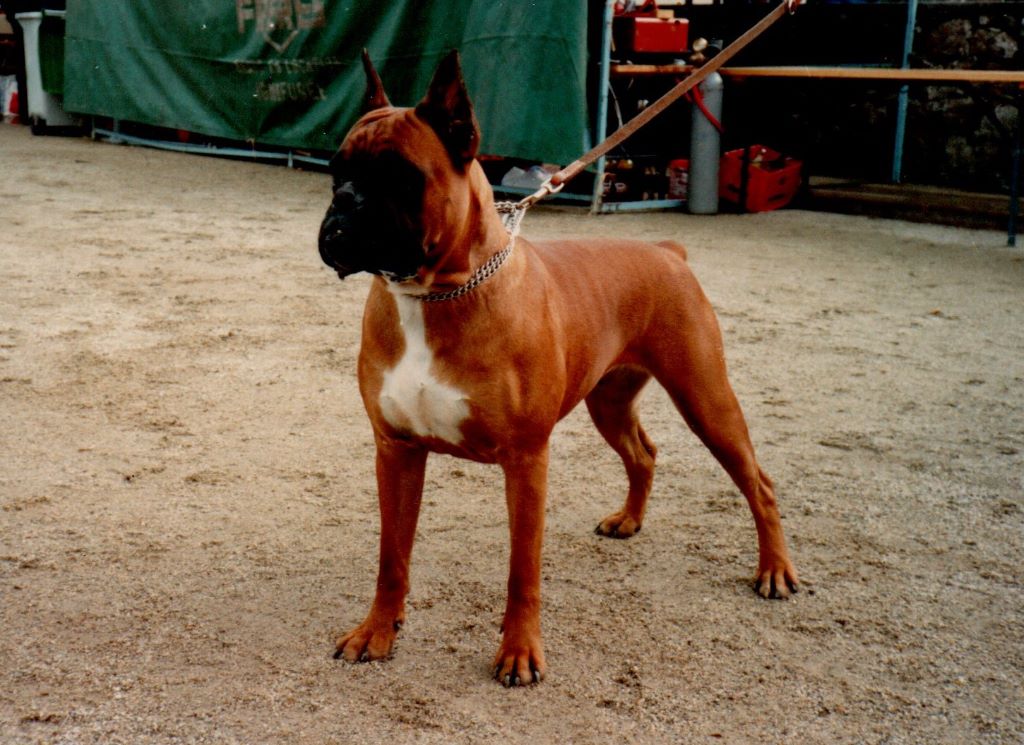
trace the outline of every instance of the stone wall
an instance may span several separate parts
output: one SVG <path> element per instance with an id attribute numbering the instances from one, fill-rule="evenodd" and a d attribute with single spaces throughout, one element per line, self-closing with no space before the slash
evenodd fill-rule
<path id="1" fill-rule="evenodd" d="M 1011 147 L 1018 121 L 1019 92 L 1012 86 L 963 86 L 937 85 L 918 87 L 912 92 L 905 158 L 905 171 L 909 179 L 1001 190 L 1009 188 Z M 982 70 L 1024 69 L 1021 45 L 1021 15 L 1003 12 L 997 5 L 964 5 L 924 7 L 919 17 L 912 65 L 923 67 L 949 67 Z"/>

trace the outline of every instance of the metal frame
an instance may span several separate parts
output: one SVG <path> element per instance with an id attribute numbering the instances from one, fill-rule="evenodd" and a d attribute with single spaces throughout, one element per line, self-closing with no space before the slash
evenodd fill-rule
<path id="1" fill-rule="evenodd" d="M 594 141 L 600 143 L 607 138 L 607 121 L 611 75 L 611 65 L 610 61 L 615 0 L 606 0 L 604 10 L 601 41 L 598 97 L 596 117 L 594 125 Z M 602 155 L 596 162 L 595 180 L 590 203 L 590 214 L 638 211 L 648 211 L 678 209 L 687 203 L 683 200 L 673 199 L 610 202 L 603 200 L 603 187 L 606 159 Z"/>
<path id="2" fill-rule="evenodd" d="M 294 163 L 299 162 L 327 166 L 329 160 L 298 154 L 291 150 L 279 152 L 239 148 L 229 148 L 210 145 L 200 145 L 147 138 L 124 134 L 118 130 L 119 123 L 115 121 L 113 130 L 96 127 L 94 123 L 91 130 L 94 139 L 103 138 L 112 144 L 126 144 L 192 154 L 211 155 L 220 157 L 277 161 L 285 161 L 289 168 L 294 167 Z"/>

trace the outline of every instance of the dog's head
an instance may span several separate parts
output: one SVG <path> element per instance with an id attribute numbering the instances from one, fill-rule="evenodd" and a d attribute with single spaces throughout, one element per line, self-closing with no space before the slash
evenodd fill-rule
<path id="1" fill-rule="evenodd" d="M 426 266 L 436 263 L 453 239 L 454 227 L 465 223 L 473 182 L 482 178 L 482 171 L 475 160 L 480 133 L 463 79 L 458 56 L 454 51 L 440 62 L 424 99 L 413 109 L 392 107 L 366 52 L 363 57 L 367 81 L 366 112 L 349 132 L 329 166 L 333 179 L 333 199 L 320 228 L 319 248 L 322 259 L 342 277 L 365 270 L 400 282 L 416 278 Z"/>

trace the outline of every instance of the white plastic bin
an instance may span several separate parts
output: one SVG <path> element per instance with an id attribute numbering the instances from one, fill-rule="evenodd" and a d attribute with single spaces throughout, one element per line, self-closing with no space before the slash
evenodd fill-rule
<path id="1" fill-rule="evenodd" d="M 44 16 L 64 19 L 66 11 L 49 10 L 41 12 L 20 13 L 14 17 L 22 25 L 26 68 L 26 80 L 28 99 L 28 112 L 34 126 L 41 125 L 49 127 L 70 126 L 78 123 L 65 112 L 58 97 L 48 93 L 43 88 L 39 49 L 39 33 Z"/>

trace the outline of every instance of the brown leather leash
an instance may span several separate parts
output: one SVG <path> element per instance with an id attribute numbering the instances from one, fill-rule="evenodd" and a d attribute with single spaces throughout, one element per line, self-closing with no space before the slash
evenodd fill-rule
<path id="1" fill-rule="evenodd" d="M 801 0 L 785 0 L 760 21 L 702 65 L 691 72 L 687 77 L 592 149 L 556 173 L 535 192 L 517 203 L 521 208 L 526 209 L 545 197 L 556 193 L 562 189 L 567 182 L 576 176 L 584 169 L 612 150 L 661 113 L 670 105 L 702 82 L 712 73 L 716 71 L 782 17 L 795 11 Z"/>

